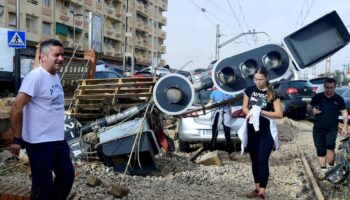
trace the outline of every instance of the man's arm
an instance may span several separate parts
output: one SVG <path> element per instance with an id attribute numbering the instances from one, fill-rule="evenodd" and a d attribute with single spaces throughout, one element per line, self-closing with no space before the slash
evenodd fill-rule
<path id="1" fill-rule="evenodd" d="M 344 127 L 342 131 L 343 136 L 349 135 L 348 134 L 348 115 L 349 117 L 347 110 L 345 109 L 343 110 L 341 110 L 341 112 L 343 119 L 343 123 Z"/>
<path id="2" fill-rule="evenodd" d="M 16 98 L 11 107 L 10 123 L 10 127 L 13 135 L 14 137 L 14 141 L 10 148 L 10 150 L 13 154 L 18 155 L 21 147 L 19 142 L 17 141 L 21 140 L 22 136 L 22 129 L 23 113 L 23 109 L 26 104 L 30 101 L 31 98 L 32 97 L 24 93 L 20 92 L 19 92 Z"/>

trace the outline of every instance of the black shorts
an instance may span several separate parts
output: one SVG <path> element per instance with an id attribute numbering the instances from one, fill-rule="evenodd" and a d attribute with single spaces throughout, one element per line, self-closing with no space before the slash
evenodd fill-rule
<path id="1" fill-rule="evenodd" d="M 333 150 L 335 149 L 335 145 L 337 134 L 337 129 L 315 129 L 314 127 L 313 132 L 313 137 L 315 146 L 317 151 L 317 155 L 320 157 L 322 157 L 326 156 L 326 151 L 329 150 Z"/>

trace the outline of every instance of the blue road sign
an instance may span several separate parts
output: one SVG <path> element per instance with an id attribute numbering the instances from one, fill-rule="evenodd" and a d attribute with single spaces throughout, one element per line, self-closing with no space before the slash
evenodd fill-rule
<path id="1" fill-rule="evenodd" d="M 26 32 L 20 31 L 8 31 L 8 45 L 9 47 L 20 48 L 26 48 Z"/>

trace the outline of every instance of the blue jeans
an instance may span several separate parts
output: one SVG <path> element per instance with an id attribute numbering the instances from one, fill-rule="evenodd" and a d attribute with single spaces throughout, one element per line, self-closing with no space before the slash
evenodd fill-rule
<path id="1" fill-rule="evenodd" d="M 70 154 L 69 147 L 66 141 L 65 140 L 61 141 L 48 142 L 33 144 L 25 142 L 25 147 L 29 158 L 32 175 L 31 200 L 56 200 L 67 199 L 73 184 L 75 174 L 74 167 L 70 158 Z M 53 171 L 55 175 L 53 179 Z"/>

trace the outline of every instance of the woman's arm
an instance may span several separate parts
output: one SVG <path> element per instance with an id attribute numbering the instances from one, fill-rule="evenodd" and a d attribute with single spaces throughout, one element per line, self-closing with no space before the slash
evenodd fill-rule
<path id="1" fill-rule="evenodd" d="M 269 111 L 261 110 L 261 114 L 268 117 L 273 118 L 279 118 L 279 119 L 283 117 L 283 113 L 280 99 L 278 98 L 277 100 L 276 98 L 273 102 L 274 111 Z"/>
<path id="2" fill-rule="evenodd" d="M 242 109 L 245 114 L 248 115 L 250 110 L 249 109 L 249 97 L 245 94 L 244 93 L 243 102 Z"/>

